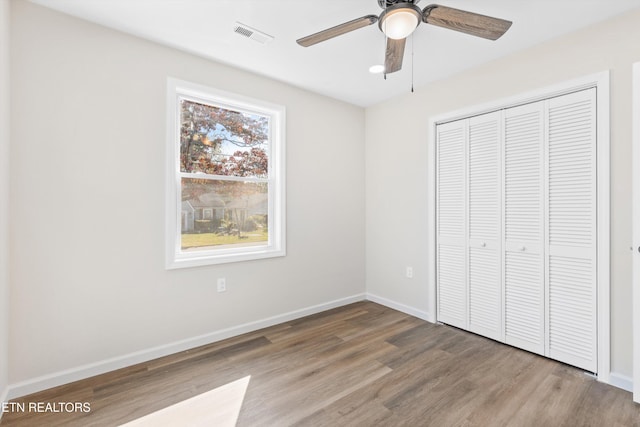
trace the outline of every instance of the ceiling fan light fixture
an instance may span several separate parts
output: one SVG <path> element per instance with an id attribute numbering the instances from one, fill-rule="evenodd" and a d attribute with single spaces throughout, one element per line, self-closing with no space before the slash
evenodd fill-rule
<path id="1" fill-rule="evenodd" d="M 412 4 L 406 3 L 400 3 L 388 8 L 381 14 L 379 22 L 379 27 L 388 38 L 395 39 L 403 39 L 409 36 L 416 28 L 420 22 L 422 15 L 420 9 Z"/>

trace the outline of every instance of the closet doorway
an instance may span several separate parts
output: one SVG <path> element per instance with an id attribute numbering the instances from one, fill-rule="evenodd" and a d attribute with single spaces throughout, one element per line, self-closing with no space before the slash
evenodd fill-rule
<path id="1" fill-rule="evenodd" d="M 430 121 L 429 169 L 431 173 L 429 223 L 431 320 L 448 324 L 597 373 L 599 381 L 609 382 L 609 89 L 609 76 L 606 72 L 520 96 L 439 116 Z"/>

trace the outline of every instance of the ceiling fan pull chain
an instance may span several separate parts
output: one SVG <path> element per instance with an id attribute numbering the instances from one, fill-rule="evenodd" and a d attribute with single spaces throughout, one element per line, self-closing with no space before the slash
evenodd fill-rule
<path id="1" fill-rule="evenodd" d="M 414 93 L 414 35 L 412 32 L 411 39 L 411 93 Z"/>
<path id="2" fill-rule="evenodd" d="M 386 46 L 388 42 L 388 37 L 386 34 L 386 21 L 384 21 L 383 24 L 385 26 L 385 30 L 381 32 L 383 33 L 384 46 L 383 50 L 384 52 L 386 50 Z M 384 76 L 383 74 L 384 80 L 387 80 L 387 76 L 386 59 L 386 52 L 385 54 L 385 59 L 384 64 L 385 62 Z M 385 9 L 386 10 L 389 6 L 385 0 L 384 10 Z"/>

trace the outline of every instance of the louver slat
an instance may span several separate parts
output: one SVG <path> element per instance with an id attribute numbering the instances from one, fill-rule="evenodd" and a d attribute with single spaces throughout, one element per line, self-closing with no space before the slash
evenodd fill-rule
<path id="1" fill-rule="evenodd" d="M 465 208 L 464 204 L 465 196 L 464 173 L 465 161 L 464 138 L 464 130 L 462 126 L 455 127 L 444 125 L 439 129 L 438 160 L 438 215 L 437 220 L 439 237 L 445 237 L 464 238 L 465 222 Z"/>
<path id="2" fill-rule="evenodd" d="M 500 208 L 499 170 L 500 170 L 498 117 L 497 113 L 478 117 L 469 124 L 469 226 L 469 239 L 485 239 L 494 241 L 498 240 L 500 224 L 499 220 Z"/>
<path id="3" fill-rule="evenodd" d="M 476 332 L 494 339 L 501 339 L 502 333 L 501 317 L 500 254 L 497 250 L 482 248 L 469 248 L 469 330 Z"/>
<path id="4" fill-rule="evenodd" d="M 466 299 L 465 272 L 466 268 L 465 261 L 464 248 L 457 246 L 439 245 L 437 261 L 438 265 L 438 320 L 459 327 L 466 328 Z"/>

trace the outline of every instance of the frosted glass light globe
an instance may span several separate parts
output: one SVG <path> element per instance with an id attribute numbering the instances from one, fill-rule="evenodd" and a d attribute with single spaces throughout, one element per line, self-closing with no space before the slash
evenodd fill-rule
<path id="1" fill-rule="evenodd" d="M 419 23 L 418 18 L 412 10 L 402 10 L 400 9 L 386 15 L 381 27 L 386 36 L 392 39 L 403 39 L 410 35 L 415 29 Z"/>

